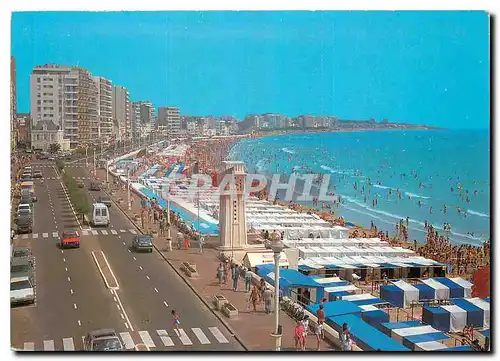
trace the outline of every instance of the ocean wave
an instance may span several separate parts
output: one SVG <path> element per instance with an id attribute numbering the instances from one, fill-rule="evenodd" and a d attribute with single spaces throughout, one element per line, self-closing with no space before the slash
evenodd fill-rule
<path id="1" fill-rule="evenodd" d="M 489 218 L 490 216 L 489 214 L 481 213 L 482 212 L 477 212 L 473 210 L 467 210 L 467 214 L 468 213 L 472 215 L 477 215 L 477 216 Z"/>
<path id="2" fill-rule="evenodd" d="M 285 147 L 281 149 L 282 151 L 290 154 L 295 154 L 295 151 L 289 149 Z"/>
<path id="3" fill-rule="evenodd" d="M 324 170 L 328 171 L 332 173 L 333 173 L 337 172 L 332 168 L 324 165 L 321 165 L 320 168 Z"/>
<path id="4" fill-rule="evenodd" d="M 405 192 L 405 195 L 413 198 L 417 198 L 428 199 L 431 197 L 425 196 L 424 196 L 416 194 L 409 192 Z"/>
<path id="5" fill-rule="evenodd" d="M 384 189 L 394 189 L 396 188 L 381 185 L 375 184 L 372 186 L 377 188 Z"/>

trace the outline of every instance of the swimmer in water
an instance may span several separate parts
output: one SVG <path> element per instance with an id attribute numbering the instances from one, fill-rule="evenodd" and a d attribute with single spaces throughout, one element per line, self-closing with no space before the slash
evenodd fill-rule
<path id="1" fill-rule="evenodd" d="M 433 209 L 431 206 L 429 209 L 429 213 L 432 214 Z"/>

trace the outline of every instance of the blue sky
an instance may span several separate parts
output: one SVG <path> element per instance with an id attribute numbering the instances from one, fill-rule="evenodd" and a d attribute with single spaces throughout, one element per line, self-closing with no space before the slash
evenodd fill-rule
<path id="1" fill-rule="evenodd" d="M 316 12 L 44 12 L 14 13 L 12 17 L 12 51 L 17 63 L 18 112 L 29 112 L 29 75 L 35 65 L 53 63 L 81 66 L 129 89 L 132 100 L 151 100 L 155 106 L 178 105 L 184 115 L 233 115 L 242 119 L 247 113 L 279 112 L 291 116 L 303 114 L 321 114 L 336 115 L 343 119 L 387 118 L 391 121 L 429 124 L 451 128 L 489 128 L 489 16 L 484 12 Z"/>

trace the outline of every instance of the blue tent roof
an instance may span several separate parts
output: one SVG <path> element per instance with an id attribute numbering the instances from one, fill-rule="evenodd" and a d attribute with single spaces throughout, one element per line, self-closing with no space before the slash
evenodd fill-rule
<path id="1" fill-rule="evenodd" d="M 280 268 L 280 289 L 282 285 L 288 287 L 296 287 L 319 288 L 328 287 L 331 285 L 336 285 L 335 283 L 331 283 L 321 284 L 314 281 L 314 279 L 301 273 L 297 270 L 292 269 Z M 267 276 L 269 273 L 274 272 L 274 264 L 267 264 L 265 265 L 260 265 L 256 267 L 258 275 L 265 278 L 266 281 L 272 285 L 274 285 L 274 275 L 272 278 Z"/>
<path id="2" fill-rule="evenodd" d="M 403 345 L 412 349 L 414 349 L 414 345 L 418 343 L 433 341 L 437 341 L 450 339 L 449 338 L 449 336 L 448 336 L 442 332 L 436 332 L 432 333 L 416 335 L 415 335 L 404 337 L 403 338 Z"/>
<path id="3" fill-rule="evenodd" d="M 479 331 L 482 335 L 486 337 L 490 337 L 490 329 L 485 329 L 487 330 Z"/>
<path id="4" fill-rule="evenodd" d="M 404 328 L 420 326 L 421 322 L 417 320 L 410 320 L 412 321 L 398 322 L 390 322 L 382 323 L 380 328 L 382 332 L 384 332 L 386 335 L 391 336 L 391 332 L 393 329 L 397 329 Z"/>
<path id="5" fill-rule="evenodd" d="M 333 301 L 324 303 L 324 307 L 325 317 L 329 317 L 347 314 L 355 313 L 360 314 L 363 310 L 359 307 L 352 303 L 353 302 L 340 300 L 338 301 Z M 316 312 L 319 308 L 319 304 L 312 305 L 307 305 L 308 310 L 314 314 L 316 314 Z"/>
<path id="6" fill-rule="evenodd" d="M 488 297 L 484 298 L 485 301 L 489 303 L 490 303 L 490 297 Z"/>
<path id="7" fill-rule="evenodd" d="M 404 291 L 400 288 L 394 285 L 384 285 L 380 287 L 380 298 L 381 298 L 385 301 L 395 306 L 399 307 L 403 307 L 404 303 Z"/>
<path id="8" fill-rule="evenodd" d="M 443 351 L 460 352 L 469 351 L 473 351 L 471 347 L 469 346 L 459 346 L 457 347 L 445 348 L 437 350 L 438 351 Z"/>
<path id="9" fill-rule="evenodd" d="M 456 283 L 447 278 L 443 277 L 437 277 L 439 278 L 434 278 L 434 280 L 449 288 L 450 292 L 450 297 L 448 298 L 463 298 L 464 296 L 464 288 Z"/>
<path id="10" fill-rule="evenodd" d="M 366 351 L 373 351 L 377 350 L 386 351 L 408 351 L 410 350 L 389 337 L 372 326 L 365 322 L 355 315 L 344 315 L 328 318 L 328 320 L 338 332 L 341 332 L 342 324 L 347 323 L 350 328 L 350 332 L 356 343 L 360 348 Z"/>
<path id="11" fill-rule="evenodd" d="M 426 284 L 418 284 L 413 286 L 419 290 L 419 300 L 431 300 L 435 299 L 435 289 Z"/>
<path id="12" fill-rule="evenodd" d="M 464 299 L 460 298 L 451 300 L 453 303 L 467 312 L 466 321 L 467 325 L 472 325 L 479 328 L 483 327 L 484 319 L 484 311 L 480 308 Z"/>
<path id="13" fill-rule="evenodd" d="M 387 303 L 387 302 L 379 298 L 372 298 L 372 299 L 354 300 L 349 301 L 351 302 L 357 305 L 357 306 L 368 305 L 380 304 Z"/>
<path id="14" fill-rule="evenodd" d="M 426 306 L 423 307 L 422 320 L 426 324 L 430 325 L 436 329 L 443 331 L 448 332 L 450 328 L 450 313 L 444 309 L 439 307 Z"/>

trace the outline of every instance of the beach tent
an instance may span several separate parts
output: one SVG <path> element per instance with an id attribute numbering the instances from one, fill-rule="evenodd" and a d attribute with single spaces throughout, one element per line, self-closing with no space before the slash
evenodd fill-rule
<path id="1" fill-rule="evenodd" d="M 431 326 L 427 325 L 420 325 L 420 326 L 400 328 L 396 329 L 393 329 L 391 333 L 391 337 L 398 341 L 398 342 L 403 343 L 403 338 L 410 336 L 429 334 L 439 332 L 439 330 L 437 330 Z"/>
<path id="2" fill-rule="evenodd" d="M 418 284 L 414 286 L 414 287 L 418 289 L 419 293 L 419 300 L 434 300 L 435 294 L 435 289 L 431 287 L 426 284 Z"/>
<path id="3" fill-rule="evenodd" d="M 421 281 L 431 287 L 435 290 L 435 295 L 434 299 L 439 300 L 448 300 L 450 297 L 450 292 L 448 287 L 433 279 L 421 279 Z"/>
<path id="4" fill-rule="evenodd" d="M 372 305 L 388 303 L 387 302 L 370 294 L 360 294 L 356 295 L 349 295 L 341 298 L 345 300 L 349 301 L 359 306 L 364 305 Z"/>
<path id="5" fill-rule="evenodd" d="M 400 288 L 395 285 L 382 285 L 380 288 L 380 298 L 393 305 L 402 308 L 404 305 L 404 291 Z"/>
<path id="6" fill-rule="evenodd" d="M 464 289 L 464 287 L 456 283 L 449 279 L 444 277 L 439 277 L 441 278 L 433 278 L 440 283 L 449 288 L 450 292 L 449 298 L 463 298 L 465 294 Z"/>
<path id="7" fill-rule="evenodd" d="M 423 308 L 422 317 L 422 321 L 427 324 L 437 329 L 445 332 L 449 331 L 450 325 L 450 313 L 441 307 L 436 307 L 425 305 Z"/>
<path id="8" fill-rule="evenodd" d="M 471 298 L 473 284 L 462 278 L 458 277 L 456 278 L 449 278 L 449 280 L 461 286 L 464 290 L 464 298 Z"/>
<path id="9" fill-rule="evenodd" d="M 467 324 L 467 313 L 468 312 L 456 305 L 449 305 L 447 306 L 441 306 L 442 308 L 450 313 L 450 322 L 449 329 L 444 331 L 457 332 L 462 331 Z"/>
<path id="10" fill-rule="evenodd" d="M 390 318 L 389 319 L 389 314 L 371 305 L 367 305 L 359 307 L 363 309 L 361 317 L 364 321 L 378 329 L 382 323 L 389 322 Z"/>
<path id="11" fill-rule="evenodd" d="M 447 346 L 442 343 L 435 341 L 429 341 L 425 342 L 417 343 L 414 346 L 414 350 L 417 351 L 439 351 L 447 348 Z"/>
<path id="12" fill-rule="evenodd" d="M 342 329 L 342 325 L 345 323 L 349 326 L 351 335 L 358 347 L 365 351 L 374 351 L 378 350 L 385 351 L 409 351 L 409 349 L 405 347 L 355 315 L 343 315 L 341 316 L 331 317 L 327 318 L 327 323 L 333 327 L 336 331 L 340 333 Z"/>
<path id="13" fill-rule="evenodd" d="M 490 303 L 487 302 L 480 298 L 472 298 L 468 299 L 465 299 L 469 302 L 482 309 L 483 311 L 483 327 L 485 328 L 489 328 L 490 326 Z"/>
<path id="14" fill-rule="evenodd" d="M 340 301 L 336 301 L 324 303 L 324 307 L 323 309 L 325 313 L 325 317 L 331 317 L 348 314 L 354 314 L 358 316 L 361 316 L 362 309 L 356 305 L 348 301 L 338 300 Z M 311 313 L 316 314 L 316 312 L 319 308 L 319 304 L 315 304 L 311 305 L 306 306 Z"/>
<path id="15" fill-rule="evenodd" d="M 418 302 L 419 298 L 419 290 L 410 284 L 402 280 L 398 280 L 398 281 L 392 283 L 397 287 L 400 288 L 403 292 L 403 308 L 409 307 L 412 302 Z"/>
<path id="16" fill-rule="evenodd" d="M 467 312 L 467 325 L 472 325 L 476 328 L 482 328 L 484 320 L 484 311 L 480 308 L 465 299 L 453 299 L 454 304 L 461 308 Z"/>
<path id="17" fill-rule="evenodd" d="M 470 346 L 464 345 L 463 346 L 451 347 L 438 350 L 436 351 L 441 351 L 458 352 L 472 352 L 473 350 Z"/>
<path id="18" fill-rule="evenodd" d="M 418 326 L 423 324 L 420 321 L 416 320 L 410 320 L 412 321 L 398 322 L 390 322 L 382 323 L 380 327 L 380 330 L 384 333 L 389 336 L 391 336 L 392 330 L 393 330 L 401 328 L 413 327 Z"/>
<path id="19" fill-rule="evenodd" d="M 326 296 L 324 297 L 329 299 L 333 297 L 337 297 L 341 296 L 345 294 L 349 295 L 350 293 L 348 292 L 351 292 L 359 290 L 359 288 L 353 285 L 343 285 L 345 286 L 328 287 L 324 288 L 325 295 Z"/>
<path id="20" fill-rule="evenodd" d="M 450 338 L 444 333 L 433 329 L 431 332 L 422 334 L 407 336 L 403 338 L 403 345 L 413 350 L 416 350 L 416 345 L 420 343 L 429 342 L 435 342 L 447 340 Z"/>

